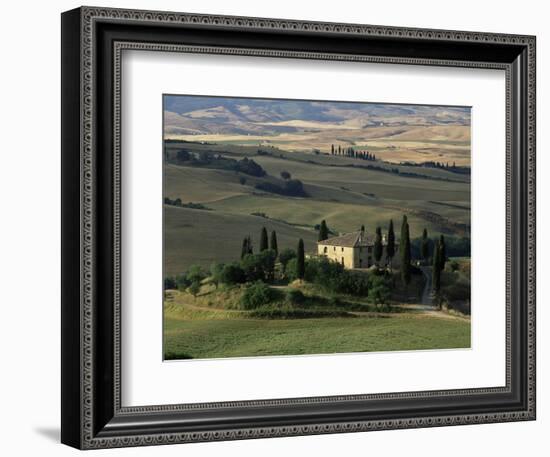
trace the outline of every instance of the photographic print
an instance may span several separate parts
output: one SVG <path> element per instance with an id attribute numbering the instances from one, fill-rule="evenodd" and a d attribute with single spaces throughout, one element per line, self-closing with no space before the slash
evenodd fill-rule
<path id="1" fill-rule="evenodd" d="M 470 235 L 471 107 L 308 100 L 265 99 L 163 94 L 163 239 L 164 250 L 163 343 L 165 360 L 470 348 Z"/>

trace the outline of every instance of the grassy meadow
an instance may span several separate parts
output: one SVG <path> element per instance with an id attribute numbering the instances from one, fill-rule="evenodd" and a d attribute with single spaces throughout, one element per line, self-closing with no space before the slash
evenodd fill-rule
<path id="1" fill-rule="evenodd" d="M 257 356 L 346 353 L 351 352 L 393 351 L 470 348 L 470 325 L 468 320 L 445 320 L 427 316 L 416 316 L 412 314 L 401 314 L 393 316 L 379 316 L 368 318 L 321 318 L 286 320 L 266 320 L 244 319 L 239 317 L 223 319 L 197 319 L 194 315 L 186 320 L 166 316 L 165 321 L 165 358 L 170 359 L 243 357 Z"/>
<path id="2" fill-rule="evenodd" d="M 440 313 L 423 309 L 387 308 L 383 311 L 373 306 L 366 300 L 356 300 L 338 305 L 343 316 L 272 319 L 255 317 L 253 312 L 239 310 L 239 300 L 242 288 L 216 290 L 204 285 L 197 298 L 186 292 L 168 291 L 164 311 L 164 350 L 166 359 L 183 359 L 338 353 L 358 352 L 465 348 L 470 347 L 470 321 L 467 316 Z M 312 296 L 311 289 L 295 284 L 291 287 L 302 287 Z M 329 306 L 317 306 L 316 309 L 333 308 Z M 317 303 L 324 298 L 316 294 Z"/>

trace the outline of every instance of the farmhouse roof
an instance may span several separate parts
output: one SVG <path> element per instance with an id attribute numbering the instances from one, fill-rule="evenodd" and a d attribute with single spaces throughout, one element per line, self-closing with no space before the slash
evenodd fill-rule
<path id="1" fill-rule="evenodd" d="M 375 241 L 375 237 L 364 232 L 365 231 L 359 230 L 361 231 L 353 232 L 334 237 L 318 242 L 318 244 L 323 245 L 335 246 L 348 247 L 356 247 L 373 246 Z"/>

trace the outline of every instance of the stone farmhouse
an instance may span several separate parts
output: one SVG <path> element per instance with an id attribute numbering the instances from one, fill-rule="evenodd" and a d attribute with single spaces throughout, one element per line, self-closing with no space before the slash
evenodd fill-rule
<path id="1" fill-rule="evenodd" d="M 368 268 L 375 265 L 374 253 L 375 235 L 367 234 L 365 231 L 361 230 L 356 232 L 348 233 L 317 242 L 317 252 L 319 256 L 324 256 L 332 260 L 341 263 L 347 269 L 357 269 Z M 387 242 L 385 234 L 382 239 L 383 249 L 382 256 L 379 263 L 380 266 L 389 266 L 389 261 L 386 250 Z M 399 262 L 398 245 L 396 240 L 395 254 L 392 260 L 392 266 L 398 266 Z"/>

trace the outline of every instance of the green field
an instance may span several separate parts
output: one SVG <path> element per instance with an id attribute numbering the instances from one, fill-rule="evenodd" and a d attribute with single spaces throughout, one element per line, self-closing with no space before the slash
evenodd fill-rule
<path id="1" fill-rule="evenodd" d="M 386 313 L 358 313 L 350 317 L 298 319 L 253 319 L 247 317 L 247 313 L 231 309 L 216 308 L 221 297 L 227 306 L 234 306 L 239 291 L 231 290 L 218 295 L 214 302 L 209 302 L 208 295 L 194 299 L 190 295 L 176 292 L 176 300 L 165 303 L 164 336 L 164 347 L 165 357 L 171 359 L 232 357 L 337 353 L 458 348 L 470 348 L 470 322 L 468 318 L 452 316 L 444 313 L 419 311 Z"/>
<path id="2" fill-rule="evenodd" d="M 276 355 L 321 354 L 356 352 L 464 348 L 470 348 L 470 318 L 466 316 L 439 311 L 434 308 L 413 305 L 403 306 L 395 303 L 384 311 L 374 308 L 366 298 L 343 296 L 344 304 L 338 306 L 342 309 L 352 309 L 343 317 L 292 319 L 254 319 L 249 311 L 243 311 L 239 305 L 244 287 L 222 287 L 215 289 L 211 285 L 205 284 L 196 298 L 187 292 L 171 291 L 167 293 L 164 308 L 164 356 L 169 359 L 239 357 Z M 282 289 L 287 290 L 298 288 L 320 303 L 312 309 L 322 309 L 321 301 L 328 296 L 320 287 L 307 283 L 296 283 Z M 418 277 L 409 287 L 409 295 L 420 292 L 425 283 Z M 358 305 L 363 306 L 366 311 L 356 311 Z M 311 305 L 305 305 L 305 309 L 311 309 Z"/>
<path id="3" fill-rule="evenodd" d="M 277 355 L 320 354 L 356 352 L 465 348 L 470 347 L 470 321 L 440 319 L 432 317 L 419 317 L 407 314 L 388 317 L 358 318 L 353 319 L 345 318 L 286 320 L 264 320 L 242 319 L 220 320 L 180 320 L 165 318 L 165 353 L 176 358 L 212 358 Z"/>

